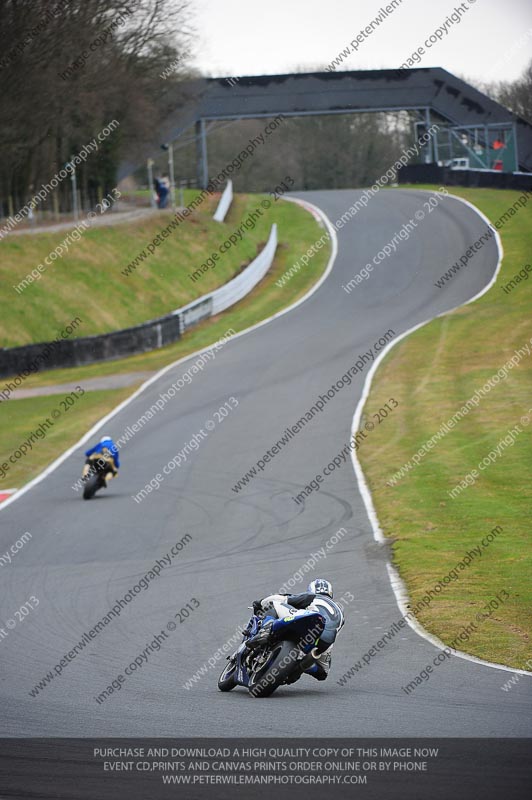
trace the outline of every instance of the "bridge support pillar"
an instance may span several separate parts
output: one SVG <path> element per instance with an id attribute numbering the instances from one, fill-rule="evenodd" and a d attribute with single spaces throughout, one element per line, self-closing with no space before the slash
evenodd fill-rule
<path id="1" fill-rule="evenodd" d="M 427 164 L 432 163 L 433 159 L 433 153 L 432 138 L 430 138 L 427 145 L 426 149 L 425 160 Z M 430 108 L 427 107 L 425 110 L 425 121 L 426 131 L 430 131 L 431 123 Z"/>
<path id="2" fill-rule="evenodd" d="M 199 188 L 204 189 L 207 187 L 208 181 L 208 159 L 206 135 L 205 123 L 205 119 L 200 119 L 195 123 L 196 137 L 197 161 L 197 178 Z"/>

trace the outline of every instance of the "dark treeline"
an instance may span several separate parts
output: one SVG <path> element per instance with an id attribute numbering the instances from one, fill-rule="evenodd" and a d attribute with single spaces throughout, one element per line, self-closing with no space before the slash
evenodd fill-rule
<path id="1" fill-rule="evenodd" d="M 190 37 L 187 0 L 12 0 L 0 1 L 0 214 L 16 211 L 112 120 L 118 120 L 120 125 L 76 171 L 83 206 L 93 203 L 114 184 L 117 164 L 122 161 L 138 163 L 148 141 L 152 141 L 160 119 L 168 113 L 168 91 L 172 82 L 160 78 L 163 71 L 176 62 L 176 72 L 185 70 Z M 71 208 L 71 181 L 64 180 L 39 208 Z"/>
<path id="2" fill-rule="evenodd" d="M 414 140 L 414 131 L 407 112 L 403 114 L 365 114 L 288 117 L 268 136 L 264 135 L 264 143 L 256 146 L 252 156 L 243 161 L 232 176 L 235 189 L 239 191 L 271 191 L 288 176 L 294 181 L 293 189 L 347 188 L 371 184 L 387 170 Z M 257 141 L 269 123 L 267 119 L 215 123 L 208 131 L 208 171 L 212 178 L 236 158 L 251 140 Z M 175 144 L 176 183 L 181 179 L 194 179 L 196 153 L 193 141 L 186 145 L 178 139 Z M 138 172 L 138 178 L 145 183 L 144 173 Z M 164 162 L 158 159 L 159 170 Z"/>
<path id="3" fill-rule="evenodd" d="M 502 82 L 486 87 L 486 91 L 496 100 L 519 116 L 532 124 L 532 62 L 530 62 L 522 77 L 513 82 Z"/>

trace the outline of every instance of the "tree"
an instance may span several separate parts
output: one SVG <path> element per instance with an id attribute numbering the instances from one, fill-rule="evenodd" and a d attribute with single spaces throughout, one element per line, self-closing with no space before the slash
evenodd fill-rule
<path id="1" fill-rule="evenodd" d="M 490 97 L 503 105 L 514 113 L 532 124 L 532 60 L 521 77 L 514 81 L 496 82 L 477 84 L 478 88 Z M 470 81 L 474 86 L 474 81 Z"/>
<path id="2" fill-rule="evenodd" d="M 532 124 L 532 60 L 521 78 L 513 82 L 504 82 L 499 84 L 496 91 L 496 99 L 516 114 Z"/>
<path id="3" fill-rule="evenodd" d="M 255 148 L 252 157 L 245 159 L 232 175 L 236 191 L 270 191 L 288 176 L 294 180 L 294 189 L 334 189 L 370 185 L 393 165 L 411 139 L 407 125 L 397 124 L 395 115 L 359 113 L 355 114 L 335 114 L 286 118 L 261 145 Z M 209 176 L 215 176 L 226 166 L 233 161 L 252 139 L 257 140 L 271 120 L 265 119 L 215 122 L 208 130 Z M 178 140 L 176 144 L 176 175 L 187 179 L 195 176 L 195 143 Z"/>
<path id="4" fill-rule="evenodd" d="M 119 161 L 138 160 L 147 141 L 153 140 L 160 118 L 167 112 L 168 83 L 160 77 L 170 62 L 180 59 L 185 64 L 192 34 L 188 0 L 3 0 L 0 12 L 0 76 L 2 83 L 0 118 L 0 196 L 6 212 L 7 197 L 12 197 L 16 212 L 42 184 L 46 184 L 77 152 L 115 118 L 121 125 L 77 171 L 83 197 L 95 202 L 96 194 L 111 188 Z M 63 181 L 55 198 L 67 209 L 70 196 L 69 181 Z"/>

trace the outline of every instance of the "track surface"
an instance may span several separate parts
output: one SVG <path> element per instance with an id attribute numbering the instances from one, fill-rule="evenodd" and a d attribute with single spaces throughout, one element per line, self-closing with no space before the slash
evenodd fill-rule
<path id="1" fill-rule="evenodd" d="M 349 461 L 300 507 L 292 499 L 349 441 L 351 421 L 369 364 L 276 456 L 247 488 L 236 495 L 230 488 L 331 385 L 390 328 L 399 333 L 471 298 L 490 281 L 497 263 L 496 245 L 490 241 L 444 290 L 432 284 L 484 232 L 485 224 L 471 209 L 449 197 L 419 225 L 416 233 L 349 295 L 341 289 L 422 205 L 427 195 L 413 191 L 382 192 L 339 233 L 339 253 L 331 275 L 309 300 L 279 319 L 229 343 L 122 451 L 123 470 L 115 484 L 87 504 L 70 488 L 82 465 L 81 449 L 23 497 L 1 511 L 0 554 L 26 530 L 34 536 L 8 565 L 0 568 L 0 602 L 4 621 L 34 594 L 40 606 L 0 642 L 3 667 L 0 678 L 1 735 L 21 736 L 157 735 L 384 736 L 531 736 L 531 679 L 523 676 L 508 694 L 499 689 L 511 674 L 454 657 L 435 671 L 430 680 L 408 696 L 401 690 L 438 652 L 407 627 L 343 688 L 335 681 L 401 617 L 385 570 L 386 551 L 375 543 Z M 245 621 L 250 600 L 276 590 L 343 526 L 348 532 L 315 569 L 335 581 L 337 597 L 350 590 L 356 598 L 346 609 L 347 623 L 334 651 L 332 675 L 324 685 L 307 678 L 264 701 L 254 700 L 242 688 L 225 695 L 216 690 L 221 661 L 189 691 L 182 686 Z M 166 569 L 35 699 L 28 692 L 183 534 L 193 537 L 170 568 Z M 100 706 L 94 700 L 193 596 L 201 605 L 121 688 Z M 182 449 L 232 395 L 239 403 L 179 469 L 139 505 L 131 498 Z M 192 362 L 171 370 L 117 415 L 102 432 L 120 436 Z M 341 216 L 360 193 L 339 191 L 304 194 L 334 220 Z"/>

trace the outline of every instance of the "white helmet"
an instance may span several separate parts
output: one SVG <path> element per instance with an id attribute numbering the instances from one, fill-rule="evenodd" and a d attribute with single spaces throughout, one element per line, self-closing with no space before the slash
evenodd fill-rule
<path id="1" fill-rule="evenodd" d="M 109 436 L 105 436 L 101 438 L 100 443 L 111 442 L 112 442 L 112 438 Z"/>
<path id="2" fill-rule="evenodd" d="M 310 593 L 317 595 L 323 594 L 329 596 L 332 600 L 333 596 L 333 588 L 331 583 L 325 579 L 319 578 L 310 583 L 307 590 Z"/>

